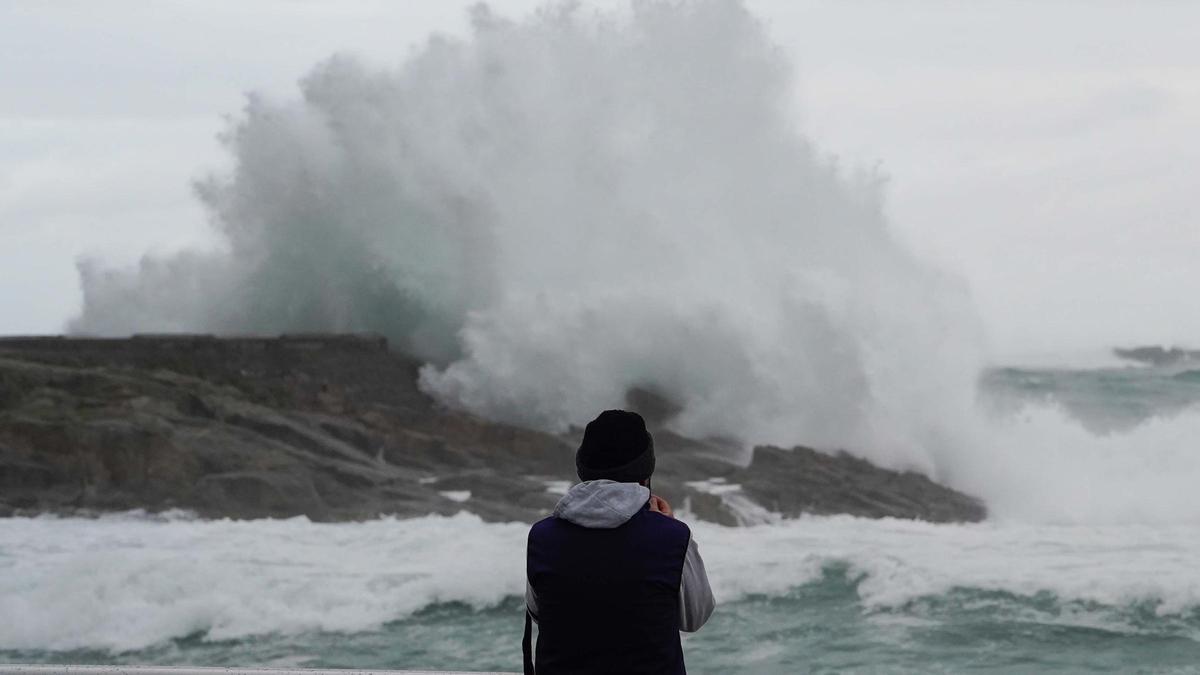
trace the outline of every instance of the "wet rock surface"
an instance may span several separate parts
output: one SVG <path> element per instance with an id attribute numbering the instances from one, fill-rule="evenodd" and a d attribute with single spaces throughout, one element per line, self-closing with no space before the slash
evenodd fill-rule
<path id="1" fill-rule="evenodd" d="M 490 421 L 436 404 L 416 388 L 418 362 L 390 351 L 382 339 L 369 336 L 287 336 L 280 338 L 213 338 L 209 336 L 149 336 L 118 340 L 52 338 L 0 339 L 0 517 L 48 512 L 73 514 L 135 509 L 188 509 L 202 516 L 242 518 L 303 516 L 328 521 L 471 511 L 493 521 L 533 521 L 545 515 L 574 476 L 573 452 L 580 430 L 560 436 Z M 891 472 L 844 453 L 826 454 L 806 448 L 756 448 L 748 467 L 728 461 L 737 451 L 717 441 L 695 441 L 658 427 L 654 432 L 659 459 L 653 489 L 695 517 L 727 524 L 749 524 L 806 513 L 915 518 L 941 522 L 982 520 L 986 511 L 977 500 L 932 482 L 920 474 Z M 628 404 L 645 409 L 652 424 L 668 419 L 672 409 L 652 394 L 634 391 Z"/>

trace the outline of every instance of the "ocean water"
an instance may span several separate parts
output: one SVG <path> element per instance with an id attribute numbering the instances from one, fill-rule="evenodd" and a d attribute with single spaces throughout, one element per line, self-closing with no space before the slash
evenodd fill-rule
<path id="1" fill-rule="evenodd" d="M 983 378 L 983 390 L 988 401 L 994 407 L 1012 411 L 1033 402 L 1059 406 L 1090 431 L 1101 433 L 1128 431 L 1152 419 L 1177 417 L 1200 404 L 1200 370 L 1191 365 L 1174 368 L 1130 367 L 1120 366 L 1085 369 L 1002 368 L 986 371 Z"/>
<path id="2" fill-rule="evenodd" d="M 0 662 L 35 662 L 408 668 L 519 669 L 525 524 L 488 524 L 469 514 L 337 524 L 312 523 L 306 520 L 201 521 L 184 514 L 126 513 L 93 519 L 48 517 L 0 519 Z M 692 521 L 720 605 L 709 625 L 684 641 L 690 672 L 706 673 L 881 672 L 885 673 L 976 672 L 1198 672 L 1200 659 L 1200 527 L 1187 517 L 1159 522 L 1043 522 L 999 517 L 980 524 L 947 525 L 836 516 L 803 518 L 741 529 Z M 1039 405 L 1057 405 L 1098 434 L 1132 434 L 1153 419 L 1193 414 L 1200 384 L 1188 373 L 1139 368 L 1083 371 L 1003 369 L 984 377 L 985 398 L 1001 409 L 1023 399 Z"/>

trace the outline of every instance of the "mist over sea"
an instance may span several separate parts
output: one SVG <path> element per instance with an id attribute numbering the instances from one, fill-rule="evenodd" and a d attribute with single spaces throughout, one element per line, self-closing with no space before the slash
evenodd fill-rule
<path id="1" fill-rule="evenodd" d="M 251 95 L 223 137 L 234 169 L 196 183 L 223 247 L 146 257 L 132 270 L 81 262 L 84 306 L 69 328 L 76 333 L 376 331 L 424 361 L 420 387 L 440 402 L 498 420 L 555 431 L 583 423 L 639 387 L 680 405 L 671 429 L 690 437 L 847 450 L 888 468 L 915 470 L 986 501 L 991 519 L 971 526 L 817 516 L 736 529 L 693 521 L 721 605 L 711 624 L 684 645 L 693 672 L 1083 672 L 1186 672 L 1200 661 L 1200 452 L 1200 376 L 1186 367 L 988 365 L 988 343 L 964 282 L 916 255 L 892 234 L 887 218 L 885 175 L 841 165 L 795 123 L 793 68 L 754 16 L 733 0 L 639 3 L 614 14 L 555 5 L 521 20 L 476 7 L 467 38 L 434 37 L 394 67 L 334 56 L 304 75 L 295 99 Z M 184 514 L 121 514 L 91 520 L 49 517 L 0 519 L 0 618 L 0 661 L 515 669 L 519 660 L 524 524 L 486 524 L 470 514 L 338 524 L 285 521 L 201 521 Z"/>

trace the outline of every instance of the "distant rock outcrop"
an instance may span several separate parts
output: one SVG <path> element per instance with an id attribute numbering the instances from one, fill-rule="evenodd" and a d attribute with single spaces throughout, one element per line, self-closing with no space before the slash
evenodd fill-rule
<path id="1" fill-rule="evenodd" d="M 389 351 L 385 340 L 372 336 L 313 335 L 235 338 L 188 336 L 138 336 L 128 339 L 0 338 L 0 515 L 181 508 L 206 516 L 239 518 L 305 516 L 318 520 L 364 519 L 388 513 L 406 516 L 469 510 L 489 520 L 533 520 L 547 513 L 564 487 L 574 480 L 573 435 L 558 436 L 491 421 L 439 406 L 415 387 L 418 362 Z M 729 524 L 745 524 L 806 513 L 919 518 L 932 521 L 982 520 L 986 511 L 977 500 L 939 485 L 918 474 L 890 472 L 843 453 L 829 455 L 806 449 L 757 448 L 748 467 L 726 461 L 730 448 L 685 438 L 658 428 L 655 447 L 661 454 L 654 489 L 701 518 Z M 647 392 L 633 392 L 632 402 L 657 409 L 657 419 L 671 417 L 670 405 Z"/>
<path id="2" fill-rule="evenodd" d="M 1119 358 L 1158 367 L 1169 367 L 1185 365 L 1192 363 L 1200 363 L 1200 350 L 1189 350 L 1176 347 L 1165 348 L 1161 346 L 1143 346 L 1132 348 L 1114 348 L 1114 354 Z"/>

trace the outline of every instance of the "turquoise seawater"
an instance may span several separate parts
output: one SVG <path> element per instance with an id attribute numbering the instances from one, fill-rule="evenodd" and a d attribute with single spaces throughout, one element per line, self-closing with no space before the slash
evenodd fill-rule
<path id="1" fill-rule="evenodd" d="M 842 566 L 827 569 L 820 580 L 775 596 L 753 596 L 723 606 L 702 631 L 684 640 L 690 673 L 821 673 L 854 672 L 921 673 L 1039 673 L 1102 672 L 1193 673 L 1200 670 L 1200 614 L 1194 612 L 1168 621 L 1156 616 L 1153 607 L 1135 606 L 1119 610 L 1082 604 L 1064 606 L 1048 595 L 1021 597 L 1006 593 L 960 589 L 944 596 L 921 599 L 887 611 L 864 611 L 855 592 L 855 581 Z M 438 604 L 376 630 L 349 634 L 307 633 L 289 636 L 265 635 L 236 640 L 209 640 L 202 634 L 179 637 L 154 647 L 115 654 L 102 650 L 40 651 L 0 651 L 0 661 L 235 666 L 252 664 L 297 667 L 520 670 L 521 605 L 512 597 L 498 606 L 480 612 L 462 604 Z"/>
<path id="2" fill-rule="evenodd" d="M 1060 369 L 1000 368 L 986 371 L 982 379 L 983 394 L 989 402 L 1001 408 L 1013 408 L 1035 402 L 1061 407 L 1091 430 L 1101 433 L 1127 430 L 1158 416 L 1182 414 L 1200 404 L 1200 370 L 1183 368 L 1112 367 L 1095 369 Z"/>

